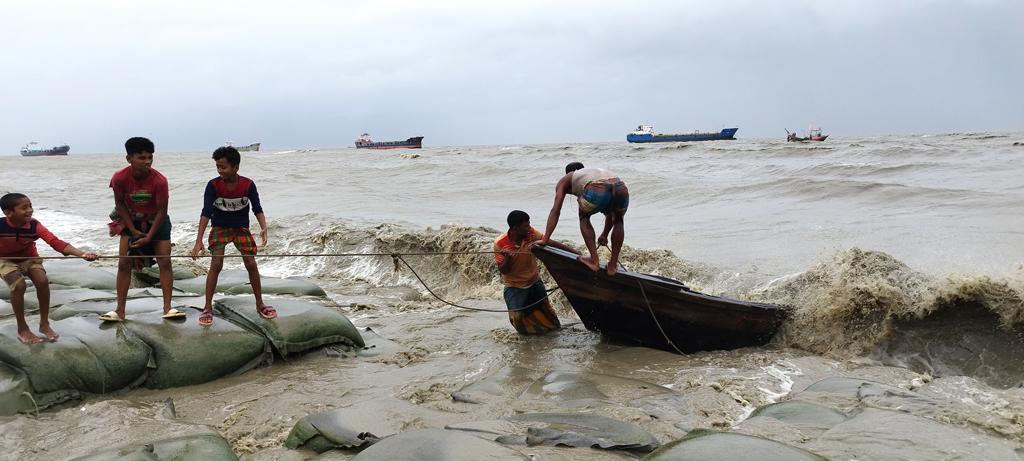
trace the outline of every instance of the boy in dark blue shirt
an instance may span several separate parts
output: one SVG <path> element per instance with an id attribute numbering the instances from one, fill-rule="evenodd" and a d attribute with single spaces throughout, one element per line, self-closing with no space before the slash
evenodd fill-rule
<path id="1" fill-rule="evenodd" d="M 195 258 L 204 252 L 202 243 L 207 225 L 212 221 L 212 225 L 208 243 L 212 258 L 205 289 L 205 307 L 198 321 L 202 325 L 211 325 L 213 321 L 212 308 L 212 299 L 223 264 L 225 247 L 232 242 L 242 255 L 256 301 L 256 308 L 261 316 L 268 319 L 276 318 L 277 314 L 273 307 L 265 305 L 262 298 L 260 276 L 255 258 L 257 247 L 249 228 L 249 215 L 250 207 L 260 226 L 261 247 L 265 247 L 268 241 L 267 226 L 255 183 L 251 179 L 238 175 L 240 164 L 240 153 L 233 147 L 227 146 L 216 149 L 213 154 L 219 176 L 209 181 L 204 194 L 204 205 L 199 223 L 197 239 L 191 254 Z"/>

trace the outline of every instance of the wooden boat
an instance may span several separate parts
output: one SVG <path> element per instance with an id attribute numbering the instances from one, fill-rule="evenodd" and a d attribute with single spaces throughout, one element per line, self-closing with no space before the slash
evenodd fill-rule
<path id="1" fill-rule="evenodd" d="M 576 255 L 550 246 L 536 246 L 532 251 L 545 265 L 587 329 L 600 332 L 611 339 L 676 352 L 688 353 L 706 350 L 731 349 L 765 344 L 770 340 L 783 320 L 788 317 L 788 311 L 781 306 L 737 300 L 704 294 L 690 289 L 681 283 L 667 278 L 620 269 L 614 277 L 608 276 L 603 267 L 595 273 L 576 259 Z"/>

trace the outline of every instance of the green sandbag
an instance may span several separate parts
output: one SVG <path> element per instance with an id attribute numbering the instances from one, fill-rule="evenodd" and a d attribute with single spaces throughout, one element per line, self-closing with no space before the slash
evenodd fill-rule
<path id="1" fill-rule="evenodd" d="M 153 283 L 158 283 L 160 274 L 159 267 L 157 266 L 152 266 L 141 269 L 143 270 L 134 273 L 137 277 L 142 278 Z M 172 265 L 172 274 L 173 280 L 184 280 L 194 278 L 196 277 L 196 273 L 189 269 L 185 268 L 176 267 Z"/>
<path id="2" fill-rule="evenodd" d="M 0 363 L 0 416 L 13 415 L 20 412 L 30 411 L 36 408 L 31 395 L 31 389 L 27 379 L 23 373 L 1 362 Z"/>
<path id="3" fill-rule="evenodd" d="M 282 294 L 302 296 L 317 296 L 322 297 L 326 296 L 324 290 L 317 285 L 304 278 L 279 278 L 261 277 L 261 288 L 263 294 Z M 219 274 L 216 292 L 230 294 L 244 294 L 253 293 L 249 280 L 247 270 L 226 270 Z M 174 287 L 194 294 L 205 294 L 206 278 L 206 275 L 184 280 L 178 280 L 174 282 Z"/>
<path id="4" fill-rule="evenodd" d="M 116 298 L 114 292 L 109 292 L 85 288 L 64 287 L 56 285 L 51 285 L 50 296 L 50 308 L 52 313 L 56 309 L 66 304 L 78 301 L 112 299 Z M 38 294 L 33 288 L 25 294 L 25 310 L 26 314 L 37 313 L 39 308 L 38 299 Z M 8 301 L 0 301 L 0 318 L 4 318 L 13 316 L 13 308 Z M 60 287 L 64 289 L 58 289 Z"/>
<path id="5" fill-rule="evenodd" d="M 251 295 L 217 299 L 215 303 L 216 308 L 222 315 L 231 320 L 261 333 L 268 338 L 280 355 L 284 356 L 329 344 L 343 343 L 350 346 L 365 347 L 364 340 L 354 325 L 341 313 L 317 304 L 297 299 L 277 298 L 268 298 L 264 301 L 277 310 L 278 316 L 274 319 L 263 319 L 256 310 L 255 301 Z"/>
<path id="6" fill-rule="evenodd" d="M 644 457 L 642 461 L 793 461 L 827 461 L 825 457 L 776 441 L 748 435 L 699 429 L 690 432 L 685 437 L 669 443 Z"/>
<path id="7" fill-rule="evenodd" d="M 116 302 L 113 298 L 105 300 L 73 302 L 51 312 L 50 318 L 56 320 L 79 316 L 97 316 L 115 310 Z M 163 302 L 162 297 L 140 297 L 126 299 L 125 311 L 126 319 L 130 320 L 141 314 L 158 312 L 163 313 Z M 181 310 L 186 310 L 184 306 L 201 307 L 205 301 L 201 297 L 177 297 L 173 298 L 171 305 Z"/>
<path id="8" fill-rule="evenodd" d="M 113 449 L 105 450 L 81 457 L 75 458 L 71 461 L 148 461 L 152 460 L 167 461 L 189 461 L 193 460 L 212 461 L 238 461 L 238 458 L 224 439 L 217 434 L 198 434 L 171 438 L 145 443 L 136 443 Z"/>
<path id="9" fill-rule="evenodd" d="M 642 452 L 651 452 L 660 446 L 659 441 L 638 425 L 598 415 L 578 413 L 528 413 L 510 416 L 504 419 L 513 423 L 511 433 L 504 433 L 508 427 L 497 425 L 495 433 L 502 434 L 495 439 L 498 443 L 533 446 L 538 445 L 615 449 Z M 455 425 L 447 428 L 474 430 L 473 425 Z"/>
<path id="10" fill-rule="evenodd" d="M 531 459 L 521 453 L 493 442 L 459 432 L 440 429 L 422 429 L 398 434 L 384 439 L 364 450 L 354 457 L 352 461 L 398 461 L 402 460 L 431 461 L 475 461 L 479 460 L 498 461 L 519 461 Z"/>
<path id="11" fill-rule="evenodd" d="M 354 449 L 375 443 L 380 439 L 372 433 L 354 428 L 353 419 L 359 419 L 353 417 L 351 409 L 338 409 L 332 411 L 308 415 L 299 420 L 293 427 L 286 440 L 284 446 L 290 449 L 303 448 L 308 449 L 321 453 L 337 448 Z"/>
<path id="12" fill-rule="evenodd" d="M 162 312 L 144 313 L 130 317 L 123 324 L 129 331 L 138 336 L 152 348 L 156 369 L 151 371 L 144 385 L 149 388 L 159 389 L 204 383 L 224 376 L 240 374 L 268 361 L 271 357 L 270 346 L 264 337 L 221 318 L 210 326 L 201 326 L 194 320 L 196 309 L 188 320 L 166 320 L 161 318 Z"/>
<path id="13" fill-rule="evenodd" d="M 12 323 L 0 327 L 0 360 L 26 374 L 34 393 L 41 394 L 71 390 L 94 394 L 104 394 L 133 386 L 145 377 L 150 360 L 150 348 L 137 337 L 119 330 L 118 325 L 101 325 L 99 318 L 75 317 L 51 322 L 51 326 L 61 337 L 54 343 L 47 342 L 30 346 L 22 344 L 17 337 L 16 326 Z"/>
<path id="14" fill-rule="evenodd" d="M 64 285 L 68 286 L 113 291 L 116 287 L 116 273 L 102 268 L 92 267 L 85 260 L 55 260 L 44 263 L 48 278 L 51 284 Z"/>

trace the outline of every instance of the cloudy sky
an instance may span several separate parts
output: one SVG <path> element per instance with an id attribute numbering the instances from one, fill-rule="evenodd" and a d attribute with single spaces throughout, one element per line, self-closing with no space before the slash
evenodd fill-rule
<path id="1" fill-rule="evenodd" d="M 0 1 L 0 41 L 3 45 L 0 81 L 0 153 L 15 153 L 25 142 L 70 143 L 75 152 L 116 152 L 129 135 L 150 136 L 162 151 L 206 150 L 231 140 L 239 144 L 260 141 L 271 148 L 348 146 L 364 130 L 381 140 L 424 135 L 426 145 L 501 144 L 616 141 L 641 122 L 667 132 L 740 126 L 739 137 L 779 137 L 785 127 L 804 129 L 811 122 L 846 136 L 959 131 L 1024 131 L 1024 0 L 734 0 L 623 2 L 583 1 L 173 1 Z"/>

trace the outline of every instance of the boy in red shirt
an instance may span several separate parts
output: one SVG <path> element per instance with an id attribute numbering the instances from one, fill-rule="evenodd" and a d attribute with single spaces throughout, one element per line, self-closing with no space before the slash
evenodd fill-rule
<path id="1" fill-rule="evenodd" d="M 59 336 L 49 325 L 48 314 L 50 296 L 48 279 L 37 251 L 35 241 L 41 238 L 55 250 L 64 255 L 74 255 L 90 261 L 96 260 L 98 255 L 91 252 L 84 252 L 59 239 L 38 221 L 32 218 L 33 210 L 30 198 L 19 193 L 10 193 L 0 197 L 0 206 L 5 216 L 0 225 L 0 276 L 9 287 L 11 292 L 11 302 L 16 319 L 19 340 L 25 344 L 37 344 L 44 340 L 33 334 L 27 324 L 24 312 L 24 296 L 27 288 L 24 278 L 25 274 L 32 280 L 38 296 L 40 321 L 39 330 L 50 341 L 56 341 Z"/>
<path id="2" fill-rule="evenodd" d="M 170 239 L 171 224 L 167 212 L 169 194 L 167 178 L 152 167 L 155 148 L 153 142 L 144 137 L 132 137 L 125 142 L 126 159 L 130 166 L 114 172 L 109 185 L 114 191 L 115 210 L 124 228 L 120 236 L 119 256 L 127 256 L 130 250 L 151 249 L 159 267 L 160 283 L 163 294 L 163 305 L 164 318 L 182 318 L 185 313 L 171 307 L 171 294 L 173 277 L 170 259 L 171 244 Z M 127 293 L 131 280 L 132 258 L 119 258 L 116 286 L 117 297 L 116 309 L 100 316 L 103 321 L 119 322 L 124 320 Z"/>
<path id="3" fill-rule="evenodd" d="M 203 238 L 208 224 L 213 221 L 208 243 L 212 258 L 207 277 L 204 309 L 199 319 L 200 325 L 212 325 L 212 299 L 222 267 L 226 245 L 232 242 L 241 254 L 255 298 L 257 311 L 264 318 L 271 319 L 277 316 L 276 309 L 263 303 L 260 276 L 255 258 L 257 247 L 249 228 L 249 213 L 251 209 L 260 226 L 261 246 L 266 246 L 268 240 L 267 225 L 255 183 L 251 179 L 238 175 L 240 164 L 240 153 L 233 147 L 227 146 L 216 149 L 212 155 L 219 176 L 209 181 L 204 194 L 204 205 L 198 227 L 198 235 L 191 255 L 196 259 L 203 251 Z"/>

